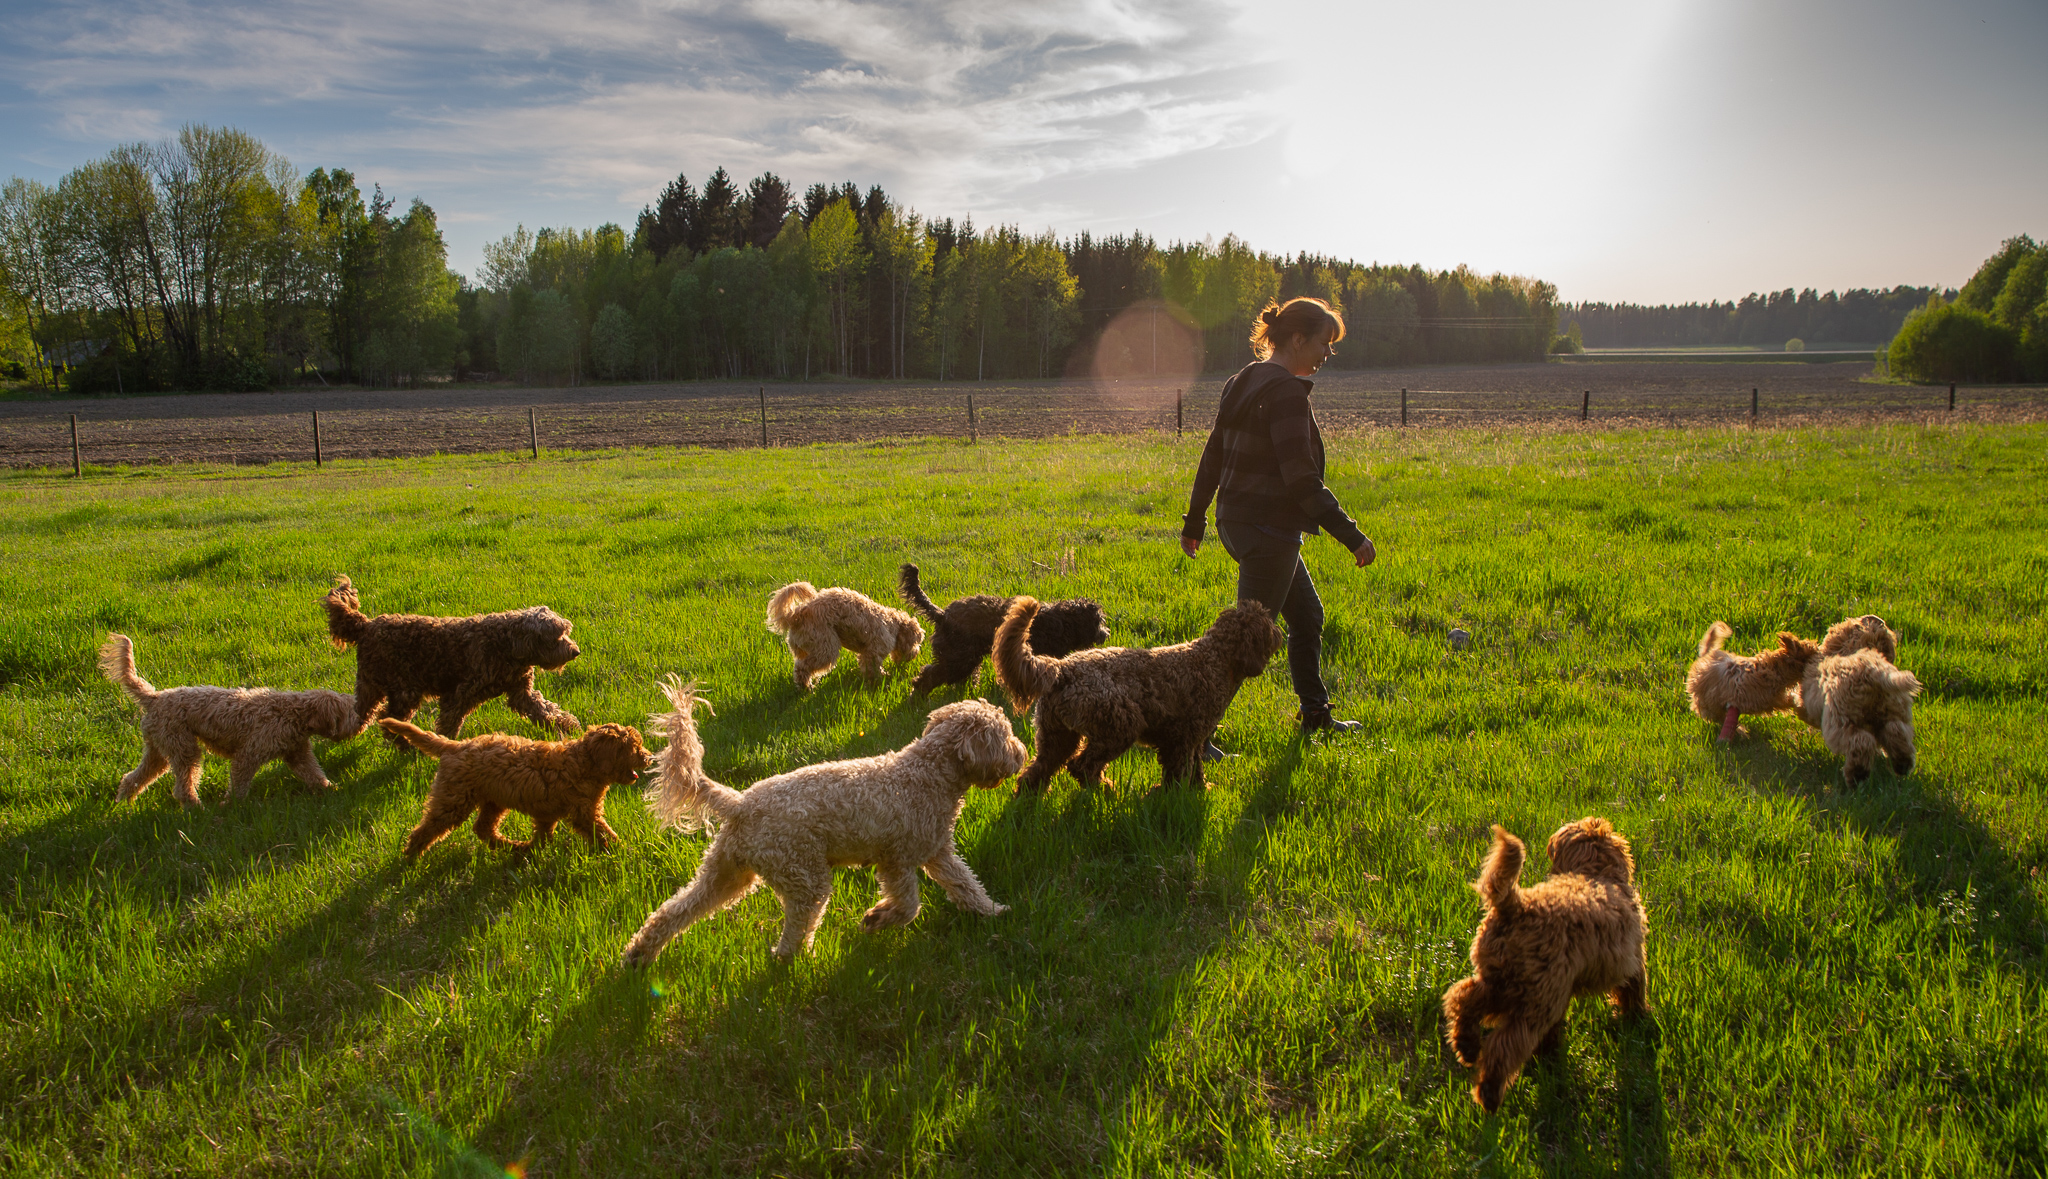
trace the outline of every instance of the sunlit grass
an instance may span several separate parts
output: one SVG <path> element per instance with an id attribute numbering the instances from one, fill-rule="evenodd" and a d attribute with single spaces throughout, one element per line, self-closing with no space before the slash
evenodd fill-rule
<path id="1" fill-rule="evenodd" d="M 644 722 L 667 671 L 705 680 L 710 772 L 737 785 L 807 762 L 899 747 L 922 727 L 903 674 L 868 692 L 848 664 L 800 698 L 762 610 L 772 588 L 796 577 L 889 597 L 896 563 L 916 559 L 935 598 L 1004 590 L 1101 599 L 1118 643 L 1169 643 L 1196 634 L 1233 593 L 1233 568 L 1213 543 L 1190 562 L 1172 544 L 1199 438 L 835 446 L 773 451 L 447 459 L 0 478 L 0 1019 L 0 1169 L 13 1173 L 484 1173 L 522 1159 L 530 1175 L 747 1172 L 1674 1173 L 1845 1172 L 2038 1173 L 2048 1132 L 2043 997 L 2048 552 L 2041 427 L 1684 433 L 1377 432 L 1333 440 L 1333 483 L 1379 546 L 1380 563 L 1360 572 L 1326 539 L 1307 549 L 1330 613 L 1326 653 L 1338 708 L 1370 735 L 1302 746 L 1280 662 L 1238 696 L 1208 792 L 1158 793 L 1149 756 L 1121 759 L 1102 794 L 976 792 L 959 826 L 963 852 L 1010 914 L 982 920 L 932 890 L 907 931 L 860 934 L 872 874 L 844 873 L 813 953 L 785 969 L 767 957 L 780 909 L 765 891 L 681 936 L 646 975 L 615 965 L 627 935 L 693 870 L 704 839 L 660 833 L 628 790 L 608 810 L 625 846 L 596 855 L 572 835 L 524 861 L 456 834 L 407 867 L 397 854 L 433 767 L 367 736 L 318 750 L 340 791 L 315 797 L 273 766 L 242 805 L 181 813 L 161 782 L 131 806 L 110 797 L 141 751 L 131 709 L 91 665 L 107 630 L 129 633 L 153 682 L 351 687 L 354 656 L 328 647 L 316 598 L 346 571 L 371 610 L 464 613 L 546 603 L 573 620 L 586 655 L 542 690 L 587 721 Z M 1489 1121 L 1442 1042 L 1438 1005 L 1479 915 L 1469 882 L 1495 821 L 1531 840 L 1582 814 L 1607 814 L 1633 842 L 1651 922 L 1652 1022 L 1627 1029 L 1582 1003 L 1563 1065 L 1534 1070 Z M 1743 648 L 1871 610 L 1902 632 L 1901 661 L 1925 681 L 1916 772 L 1847 792 L 1818 737 L 1790 718 L 1760 719 L 1730 748 L 1683 708 L 1682 672 L 1707 621 L 1725 617 Z M 496 703 L 470 729 L 535 730 Z M 226 766 L 210 762 L 202 795 L 220 798 Z"/>

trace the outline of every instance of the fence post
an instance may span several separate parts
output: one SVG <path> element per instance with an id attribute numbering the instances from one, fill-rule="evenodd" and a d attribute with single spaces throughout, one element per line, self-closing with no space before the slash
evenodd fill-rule
<path id="1" fill-rule="evenodd" d="M 1753 387 L 1752 392 L 1752 400 L 1750 416 L 1754 425 L 1759 415 L 1759 392 L 1757 388 Z"/>
<path id="2" fill-rule="evenodd" d="M 765 449 L 769 445 L 768 441 L 767 422 L 765 407 L 765 386 L 760 386 L 756 388 L 759 401 L 759 413 L 761 446 Z"/>
<path id="3" fill-rule="evenodd" d="M 1408 392 L 1404 387 L 1401 391 L 1401 425 L 1405 428 L 1408 424 Z"/>
<path id="4" fill-rule="evenodd" d="M 1184 423 L 1183 404 L 1183 389 L 1176 388 L 1176 435 L 1177 439 L 1182 436 Z"/>
<path id="5" fill-rule="evenodd" d="M 538 456 L 536 411 L 533 407 L 529 407 L 529 435 L 532 457 L 537 460 Z"/>
<path id="6" fill-rule="evenodd" d="M 969 391 L 967 397 L 967 405 L 969 422 L 970 444 L 975 444 L 977 440 L 977 429 L 976 414 L 972 391 Z"/>
<path id="7" fill-rule="evenodd" d="M 318 411 L 312 411 L 313 438 L 315 453 L 316 468 L 322 467 L 322 447 Z"/>
<path id="8" fill-rule="evenodd" d="M 1582 409 L 1581 419 L 1584 423 L 1589 420 L 1590 402 L 1590 390 L 1584 390 L 1582 394 Z"/>
<path id="9" fill-rule="evenodd" d="M 76 415 L 74 414 L 69 415 L 72 455 L 73 459 L 74 477 L 80 477 L 82 473 Z"/>
<path id="10" fill-rule="evenodd" d="M 1956 401 L 1956 387 L 1952 382 L 1949 389 L 1948 411 L 1954 412 Z"/>

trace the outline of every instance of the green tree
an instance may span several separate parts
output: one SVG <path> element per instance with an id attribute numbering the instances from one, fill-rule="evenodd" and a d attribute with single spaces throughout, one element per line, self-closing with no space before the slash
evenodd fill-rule
<path id="1" fill-rule="evenodd" d="M 639 343 L 633 318 L 618 303 L 607 303 L 599 312 L 592 324 L 590 348 L 592 361 L 600 375 L 609 380 L 617 380 L 632 368 L 639 354 Z"/>
<path id="2" fill-rule="evenodd" d="M 1920 311 L 1910 315 L 1890 345 L 1888 359 L 1891 372 L 1909 380 L 1925 382 L 1994 382 L 2008 380 L 2013 376 L 2019 334 L 1993 319 L 1987 312 L 1957 302 L 1944 304 L 1936 298 Z"/>

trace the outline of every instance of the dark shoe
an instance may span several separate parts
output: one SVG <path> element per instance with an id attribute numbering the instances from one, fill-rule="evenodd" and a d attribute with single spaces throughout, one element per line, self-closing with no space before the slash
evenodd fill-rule
<path id="1" fill-rule="evenodd" d="M 1221 749 L 1212 741 L 1207 741 L 1201 753 L 1201 761 L 1206 762 L 1215 762 L 1236 756 Z"/>
<path id="2" fill-rule="evenodd" d="M 1363 729 L 1361 722 L 1335 719 L 1328 708 L 1305 713 L 1301 715 L 1301 731 L 1304 737 L 1320 732 L 1347 733 Z"/>

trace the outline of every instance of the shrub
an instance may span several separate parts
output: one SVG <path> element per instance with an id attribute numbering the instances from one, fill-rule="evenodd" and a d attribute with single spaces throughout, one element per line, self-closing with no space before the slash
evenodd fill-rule
<path id="1" fill-rule="evenodd" d="M 1934 300 L 1908 317 L 1890 346 L 1889 361 L 1893 375 L 1920 382 L 1997 382 L 2012 379 L 2020 334 L 1996 322 L 1988 313 L 1955 303 L 1944 305 Z"/>
<path id="2" fill-rule="evenodd" d="M 1784 346 L 1784 351 L 1791 353 L 1803 352 L 1805 349 L 1805 342 L 1801 339 L 1796 337 L 1787 340 Z"/>
<path id="3" fill-rule="evenodd" d="M 1549 350 L 1550 354 L 1581 354 L 1584 350 L 1581 329 L 1577 321 L 1572 321 L 1566 332 L 1555 337 Z"/>
<path id="4" fill-rule="evenodd" d="M 2048 300 L 2037 307 L 2024 329 L 2019 346 L 2019 365 L 2024 380 L 2048 382 Z"/>

